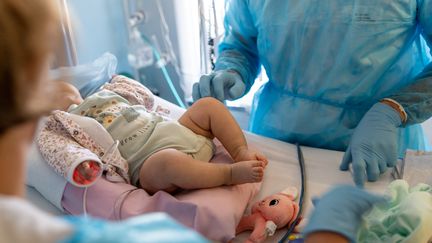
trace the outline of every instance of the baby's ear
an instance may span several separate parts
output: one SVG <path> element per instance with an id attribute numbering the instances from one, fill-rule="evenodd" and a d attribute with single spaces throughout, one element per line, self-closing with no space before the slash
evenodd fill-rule
<path id="1" fill-rule="evenodd" d="M 281 192 L 280 193 L 285 195 L 291 198 L 293 199 L 291 200 L 295 200 L 296 199 L 298 195 L 298 191 L 297 188 L 293 187 L 289 187 L 285 189 Z"/>

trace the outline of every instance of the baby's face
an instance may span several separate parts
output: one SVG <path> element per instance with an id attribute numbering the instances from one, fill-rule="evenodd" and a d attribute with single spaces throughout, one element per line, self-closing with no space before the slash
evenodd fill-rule
<path id="1" fill-rule="evenodd" d="M 79 104 L 83 102 L 83 100 L 77 88 L 76 88 L 72 85 L 66 82 L 60 81 L 58 88 L 58 94 L 60 95 L 62 102 L 61 106 L 61 110 L 65 111 L 73 104 Z"/>

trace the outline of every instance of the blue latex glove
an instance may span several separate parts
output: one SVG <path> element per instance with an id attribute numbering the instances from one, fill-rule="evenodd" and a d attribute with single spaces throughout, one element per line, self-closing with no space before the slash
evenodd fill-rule
<path id="1" fill-rule="evenodd" d="M 314 201 L 315 208 L 303 232 L 306 237 L 309 234 L 320 231 L 327 231 L 337 233 L 342 235 L 349 239 L 351 242 L 355 242 L 356 236 L 362 219 L 362 215 L 371 209 L 374 204 L 387 202 L 386 197 L 371 194 L 357 187 L 345 185 L 341 185 L 334 188 L 329 192 L 324 195 L 321 199 Z"/>
<path id="2" fill-rule="evenodd" d="M 199 83 L 195 83 L 193 87 L 193 93 L 192 93 L 194 101 L 195 101 L 203 97 L 214 97 L 222 102 L 227 99 L 232 100 L 236 99 L 240 97 L 244 94 L 246 87 L 242 80 L 241 76 L 235 71 L 231 70 L 220 70 L 212 73 L 208 75 L 201 76 Z"/>
<path id="3" fill-rule="evenodd" d="M 348 170 L 352 161 L 352 165 L 354 182 L 359 186 L 363 186 L 367 175 L 368 181 L 376 181 L 381 173 L 384 173 L 388 167 L 393 167 L 396 165 L 398 152 L 398 128 L 401 124 L 401 119 L 398 112 L 391 107 L 385 104 L 377 103 L 366 113 L 356 128 L 352 136 L 349 146 L 344 155 L 340 168 L 342 170 Z"/>
<path id="4" fill-rule="evenodd" d="M 147 242 L 151 243 L 156 242 L 164 242 L 205 243 L 210 242 L 194 231 L 183 226 L 175 221 L 165 213 L 152 213 L 131 218 L 123 221 L 113 222 L 91 218 L 77 217 L 67 217 L 66 219 L 74 226 L 75 230 L 69 238 L 60 242 L 62 243 L 111 243 Z"/>

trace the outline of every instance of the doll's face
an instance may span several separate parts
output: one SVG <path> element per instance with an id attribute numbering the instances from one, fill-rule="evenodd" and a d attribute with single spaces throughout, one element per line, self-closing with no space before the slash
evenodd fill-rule
<path id="1" fill-rule="evenodd" d="M 274 194 L 263 199 L 263 200 L 256 203 L 254 205 L 252 208 L 252 213 L 258 212 L 267 220 L 272 220 L 278 227 L 282 227 L 293 221 L 298 212 L 298 205 L 291 197 L 281 194 Z"/>

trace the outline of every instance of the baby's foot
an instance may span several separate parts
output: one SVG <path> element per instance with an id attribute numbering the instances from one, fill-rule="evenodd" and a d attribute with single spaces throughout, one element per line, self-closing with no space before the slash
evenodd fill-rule
<path id="1" fill-rule="evenodd" d="M 264 162 L 260 161 L 252 160 L 254 161 L 243 161 L 229 165 L 231 166 L 231 178 L 230 182 L 227 184 L 237 184 L 257 182 L 261 181 L 263 177 L 264 173 L 264 166 L 265 168 Z"/>
<path id="2" fill-rule="evenodd" d="M 240 148 L 236 155 L 234 159 L 236 162 L 243 161 L 257 160 L 263 162 L 265 167 L 268 163 L 268 161 L 265 155 L 255 150 L 244 147 L 245 148 Z"/>

